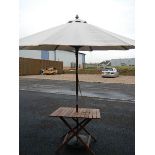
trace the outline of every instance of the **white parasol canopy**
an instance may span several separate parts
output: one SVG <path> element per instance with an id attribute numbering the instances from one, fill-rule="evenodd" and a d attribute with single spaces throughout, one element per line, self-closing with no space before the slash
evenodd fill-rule
<path id="1" fill-rule="evenodd" d="M 124 50 L 133 49 L 134 47 L 134 40 L 124 37 L 119 35 L 89 24 L 85 21 L 78 19 L 78 16 L 76 16 L 76 19 L 65 24 L 34 34 L 24 38 L 20 39 L 20 49 L 25 49 L 38 50 L 42 49 L 43 50 L 74 50 L 74 46 L 78 46 L 82 47 L 78 50 L 82 51 L 103 50 Z"/>

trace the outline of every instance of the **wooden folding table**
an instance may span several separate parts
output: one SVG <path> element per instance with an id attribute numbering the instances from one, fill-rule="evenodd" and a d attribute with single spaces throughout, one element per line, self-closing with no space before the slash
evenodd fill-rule
<path id="1" fill-rule="evenodd" d="M 64 135 L 64 139 L 60 146 L 58 147 L 57 151 L 59 151 L 64 146 L 74 137 L 76 137 L 78 141 L 80 141 L 85 147 L 88 150 L 94 155 L 94 153 L 91 149 L 90 146 L 90 142 L 92 138 L 95 142 L 96 140 L 96 138 L 86 129 L 86 125 L 92 120 L 95 119 L 99 119 L 101 118 L 100 114 L 100 110 L 98 109 L 83 108 L 79 108 L 78 112 L 76 112 L 76 108 L 66 107 L 60 107 L 55 111 L 48 116 L 55 117 L 59 117 L 69 129 L 69 131 Z M 83 140 L 79 135 L 82 130 L 88 135 L 88 138 L 87 143 L 83 141 Z M 73 128 L 67 121 L 67 118 L 71 118 L 72 120 L 76 122 L 76 124 Z"/>

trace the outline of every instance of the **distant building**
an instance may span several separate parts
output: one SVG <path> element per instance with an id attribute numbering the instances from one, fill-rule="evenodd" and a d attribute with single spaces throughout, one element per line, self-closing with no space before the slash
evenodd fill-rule
<path id="1" fill-rule="evenodd" d="M 63 61 L 63 67 L 66 68 L 75 68 L 76 61 L 75 57 L 75 53 L 70 51 L 59 51 L 61 50 L 51 51 L 35 50 L 20 50 L 19 53 L 19 57 L 27 58 L 38 59 L 50 60 L 59 61 Z M 79 53 L 79 68 L 83 68 L 83 67 L 85 63 L 85 54 L 81 53 Z"/>
<path id="2" fill-rule="evenodd" d="M 111 66 L 135 66 L 135 58 L 127 58 L 125 59 L 111 59 Z"/>

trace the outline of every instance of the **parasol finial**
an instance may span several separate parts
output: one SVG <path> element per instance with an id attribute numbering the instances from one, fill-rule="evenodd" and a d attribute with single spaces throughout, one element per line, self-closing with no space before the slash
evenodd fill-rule
<path id="1" fill-rule="evenodd" d="M 79 19 L 79 16 L 77 15 L 74 17 L 77 19 Z"/>

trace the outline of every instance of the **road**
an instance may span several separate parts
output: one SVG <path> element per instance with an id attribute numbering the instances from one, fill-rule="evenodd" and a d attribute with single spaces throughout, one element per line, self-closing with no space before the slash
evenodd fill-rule
<path id="1" fill-rule="evenodd" d="M 61 106 L 68 106 L 75 107 L 75 83 L 67 81 L 40 80 L 30 79 L 20 79 L 20 136 L 20 140 L 19 144 L 20 148 L 19 155 L 54 155 L 54 152 L 59 144 L 61 136 L 67 131 L 65 125 L 57 118 L 51 118 L 47 116 L 56 109 Z M 135 115 L 134 92 L 134 85 L 112 84 L 91 83 L 82 82 L 81 87 L 82 93 L 84 97 L 79 98 L 79 107 L 99 108 L 101 111 L 101 115 L 102 119 L 97 121 L 92 121 L 88 126 L 88 130 L 92 132 L 97 138 L 97 142 L 92 144 L 92 148 L 96 155 L 135 155 Z M 89 153 L 82 149 L 73 149 L 65 147 L 61 154 L 66 155 L 86 155 Z M 116 95 L 116 91 L 119 95 Z"/>
<path id="2" fill-rule="evenodd" d="M 114 84 L 100 83 L 84 82 L 80 82 L 80 86 L 79 87 L 81 91 L 81 93 L 79 90 L 79 96 L 94 97 L 105 99 L 114 100 L 120 100 L 120 101 L 133 103 L 135 99 L 135 92 L 134 85 L 132 84 Z M 50 80 L 34 79 L 22 79 L 24 78 L 20 79 L 20 90 L 26 90 L 40 92 L 51 93 L 58 94 L 71 95 L 75 95 L 75 82 L 71 81 Z"/>

